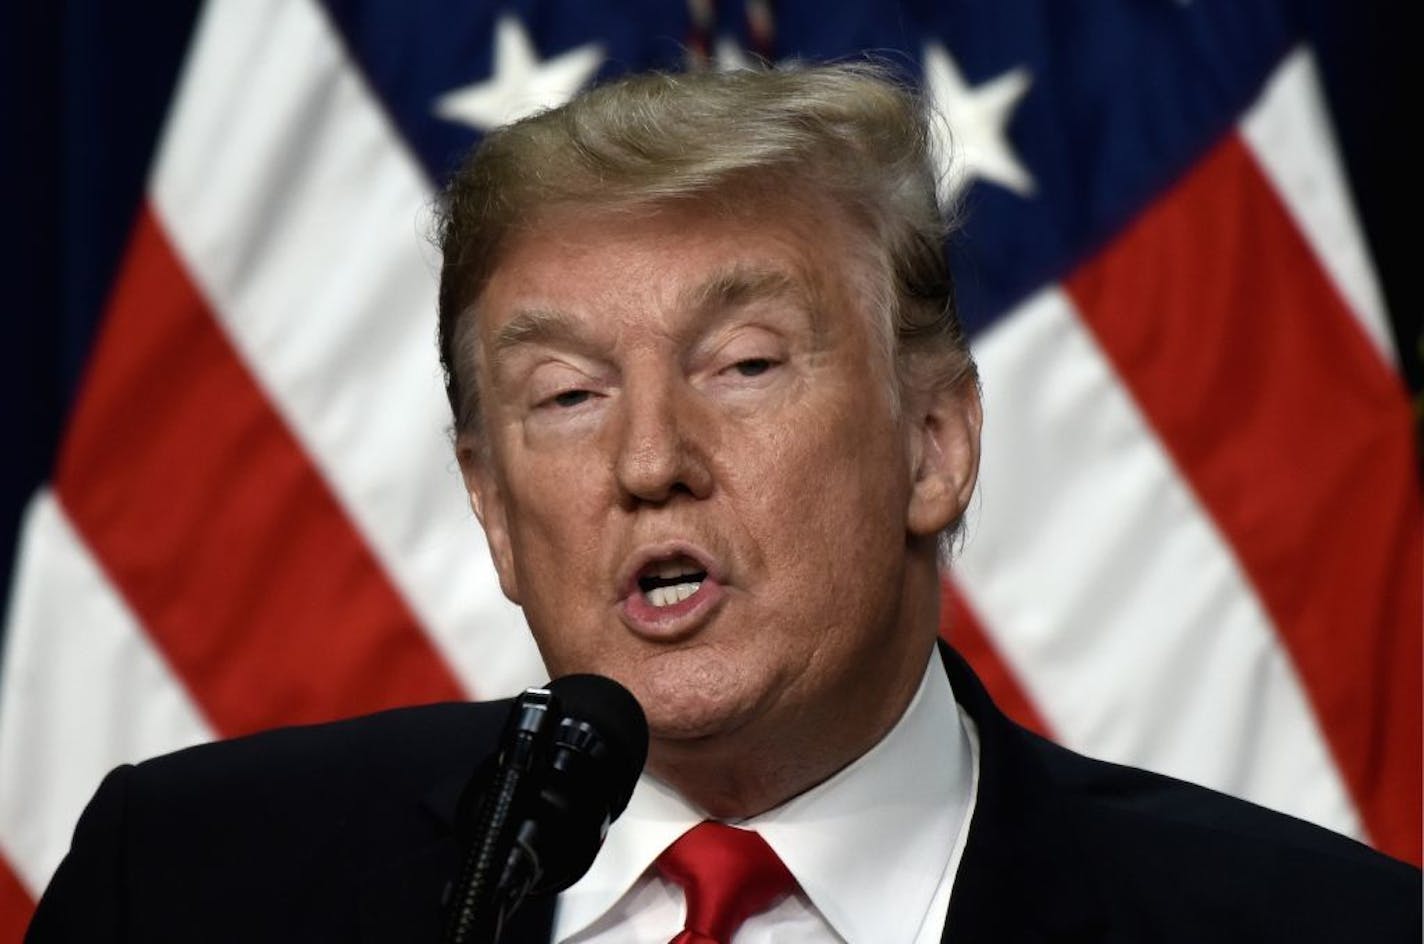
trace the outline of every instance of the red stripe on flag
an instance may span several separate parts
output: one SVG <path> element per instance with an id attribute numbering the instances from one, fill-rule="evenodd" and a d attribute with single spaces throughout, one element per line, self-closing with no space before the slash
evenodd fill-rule
<path id="1" fill-rule="evenodd" d="M 941 636 L 955 648 L 970 664 L 999 708 L 1019 724 L 1046 737 L 1052 736 L 1049 726 L 996 648 L 983 628 L 983 624 L 950 578 L 941 577 Z"/>
<path id="2" fill-rule="evenodd" d="M 150 209 L 141 213 L 62 448 L 56 483 L 57 494 L 101 564 L 218 731 L 229 736 L 276 725 L 333 718 L 398 704 L 460 698 L 460 687 L 208 310 Z"/>
<path id="3" fill-rule="evenodd" d="M 1124 381 L 1239 557 L 1297 668 L 1337 763 L 1375 845 L 1390 855 L 1420 861 L 1421 542 L 1420 509 L 1409 404 L 1399 380 L 1389 372 L 1307 247 L 1276 194 L 1239 139 L 1232 137 L 1217 147 L 1192 173 L 1067 283 L 1068 290 Z"/>
<path id="4" fill-rule="evenodd" d="M 34 910 L 34 903 L 3 855 L 0 855 L 0 944 L 20 944 Z"/>

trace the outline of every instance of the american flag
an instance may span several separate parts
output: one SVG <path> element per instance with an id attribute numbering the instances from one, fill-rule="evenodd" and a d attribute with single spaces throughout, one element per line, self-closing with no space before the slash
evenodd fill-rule
<path id="1" fill-rule="evenodd" d="M 451 457 L 433 339 L 436 259 L 426 239 L 432 197 L 452 162 L 488 128 L 631 69 L 733 68 L 764 60 L 842 58 L 871 51 L 903 72 L 948 119 L 944 195 L 960 202 L 963 228 L 949 249 L 985 386 L 985 455 L 966 540 L 945 580 L 945 630 L 1019 719 L 1084 752 L 1194 780 L 1312 820 L 1417 863 L 1420 857 L 1421 520 L 1409 378 L 1419 379 L 1389 315 L 1378 221 L 1398 214 L 1370 171 L 1381 116 L 1404 97 L 1374 40 L 1391 32 L 1382 11 L 1320 0 L 1004 0 L 996 3 L 722 2 L 216 0 L 200 5 L 21 5 L 6 39 L 16 182 L 7 370 L 12 422 L 3 498 L 11 578 L 0 667 L 0 940 L 16 940 L 89 795 L 109 767 L 202 741 L 413 702 L 507 695 L 544 677 L 518 611 L 501 598 Z"/>

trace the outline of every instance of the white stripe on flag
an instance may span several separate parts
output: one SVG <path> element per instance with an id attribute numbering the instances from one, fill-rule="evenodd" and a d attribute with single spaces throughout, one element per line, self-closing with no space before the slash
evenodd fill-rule
<path id="1" fill-rule="evenodd" d="M 27 509 L 11 592 L 4 659 L 0 667 L 0 847 L 32 894 L 39 893 L 65 853 L 80 812 L 104 774 L 113 767 L 212 739 L 211 731 L 134 618 L 97 566 L 51 491 L 39 491 Z"/>
<path id="2" fill-rule="evenodd" d="M 157 212 L 221 323 L 370 546 L 466 687 L 482 698 L 512 693 L 545 677 L 520 613 L 501 597 L 483 538 L 467 504 L 444 432 L 448 419 L 434 345 L 436 265 L 421 236 L 430 197 L 428 184 L 322 14 L 309 0 L 230 0 L 208 4 L 165 136 L 152 188 Z"/>
<path id="3" fill-rule="evenodd" d="M 1296 677 L 1258 600 L 1232 554 L 1160 446 L 1064 294 L 1053 289 L 1037 295 L 975 344 L 985 387 L 984 449 L 980 486 L 968 540 L 955 569 L 968 599 L 1053 730 L 1066 744 L 1091 755 L 1147 768 L 1214 787 L 1357 836 L 1361 827 Z"/>
<path id="4" fill-rule="evenodd" d="M 1348 192 L 1314 59 L 1308 50 L 1301 47 L 1285 59 L 1270 80 L 1262 96 L 1241 122 L 1242 135 L 1322 266 L 1388 365 L 1395 367 L 1399 362 L 1377 278 Z"/>

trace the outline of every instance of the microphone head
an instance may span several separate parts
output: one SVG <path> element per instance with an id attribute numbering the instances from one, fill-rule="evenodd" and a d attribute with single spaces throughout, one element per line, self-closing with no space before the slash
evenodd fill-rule
<path id="1" fill-rule="evenodd" d="M 521 841 L 537 863 L 537 877 L 530 890 L 539 893 L 558 892 L 573 884 L 592 864 L 610 824 L 624 811 L 645 762 L 648 748 L 648 730 L 644 713 L 630 692 L 613 680 L 595 675 L 572 675 L 551 681 L 547 687 L 556 702 L 561 719 L 554 730 L 544 771 L 520 832 Z"/>
<path id="2" fill-rule="evenodd" d="M 649 735 L 645 714 L 634 696 L 618 682 L 602 676 L 590 674 L 575 674 L 552 680 L 546 688 L 557 698 L 564 719 L 555 737 L 557 741 L 579 739 L 595 751 L 600 763 L 591 766 L 599 774 L 609 801 L 611 821 L 623 812 L 646 761 Z M 601 751 L 584 735 L 575 734 L 582 725 L 590 728 L 602 742 Z"/>

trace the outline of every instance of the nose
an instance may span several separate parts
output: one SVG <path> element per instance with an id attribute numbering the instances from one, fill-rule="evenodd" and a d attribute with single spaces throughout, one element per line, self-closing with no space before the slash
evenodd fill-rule
<path id="1" fill-rule="evenodd" d="M 709 434 L 704 417 L 698 417 L 693 392 L 671 378 L 626 386 L 615 463 L 618 483 L 622 492 L 631 503 L 663 504 L 681 495 L 702 499 L 711 494 L 712 476 L 708 457 L 703 448 Z"/>

